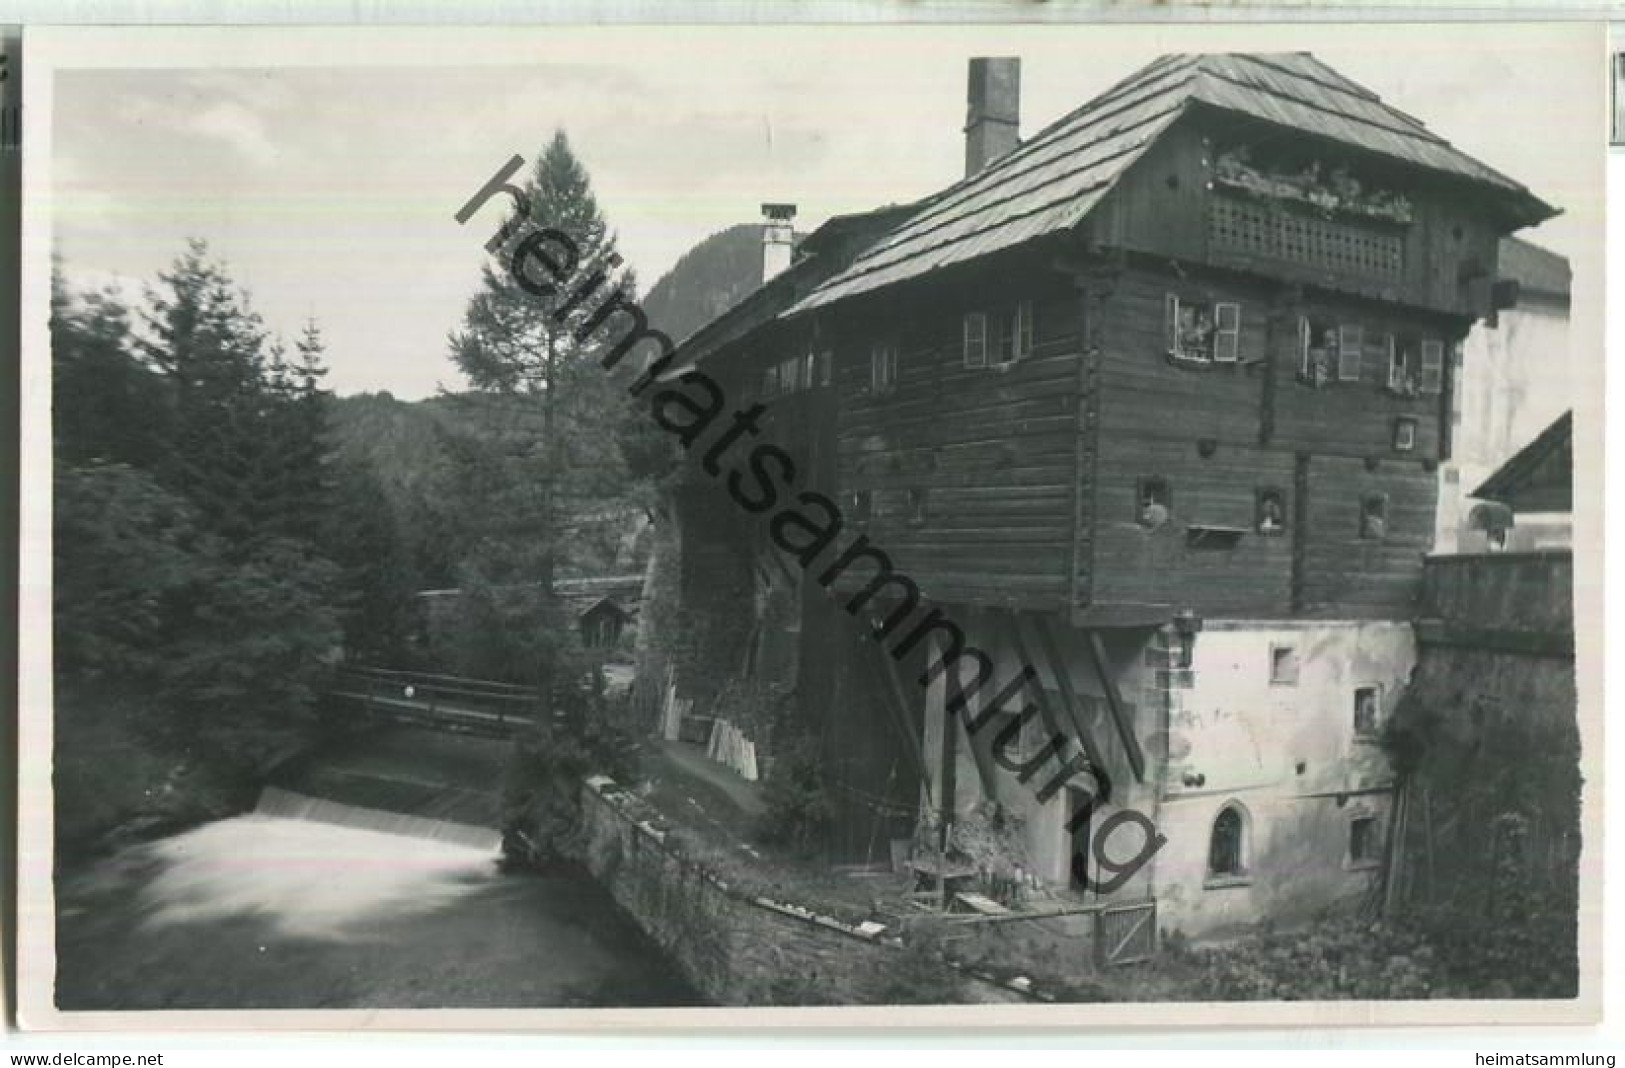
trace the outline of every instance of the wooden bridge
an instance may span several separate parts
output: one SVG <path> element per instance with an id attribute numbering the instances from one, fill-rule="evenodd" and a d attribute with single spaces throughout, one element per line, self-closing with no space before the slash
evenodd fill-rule
<path id="1" fill-rule="evenodd" d="M 505 737 L 534 724 L 541 711 L 540 690 L 504 683 L 451 676 L 373 668 L 352 668 L 339 672 L 326 694 L 338 709 L 380 719 L 447 731 Z"/>

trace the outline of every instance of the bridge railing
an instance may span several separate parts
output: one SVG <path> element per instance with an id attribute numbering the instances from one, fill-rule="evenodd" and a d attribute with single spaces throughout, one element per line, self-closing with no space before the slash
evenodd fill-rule
<path id="1" fill-rule="evenodd" d="M 397 719 L 468 730 L 492 730 L 505 734 L 534 723 L 541 704 L 541 692 L 533 688 L 492 681 L 426 673 L 362 667 L 339 671 L 330 692 L 332 696 L 358 702 L 365 710 Z"/>

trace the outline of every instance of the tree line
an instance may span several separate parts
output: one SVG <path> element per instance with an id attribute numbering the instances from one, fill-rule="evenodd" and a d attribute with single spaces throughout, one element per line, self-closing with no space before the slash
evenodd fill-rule
<path id="1" fill-rule="evenodd" d="M 144 728 L 252 760 L 311 709 L 323 674 L 342 656 L 386 652 L 405 636 L 411 577 L 389 509 L 371 471 L 335 461 L 330 445 L 325 343 L 318 325 L 309 322 L 291 347 L 274 337 L 224 267 L 201 241 L 192 243 L 148 289 L 143 308 L 133 309 L 114 292 L 77 290 L 55 273 L 52 298 L 55 667 L 59 690 L 139 692 L 156 715 Z"/>

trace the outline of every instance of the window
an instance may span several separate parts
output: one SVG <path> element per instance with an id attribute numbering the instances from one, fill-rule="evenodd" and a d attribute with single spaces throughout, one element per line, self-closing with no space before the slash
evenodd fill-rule
<path id="1" fill-rule="evenodd" d="M 1258 533 L 1266 535 L 1280 535 L 1286 530 L 1286 521 L 1285 494 L 1279 489 L 1270 487 L 1257 490 L 1255 522 L 1255 527 Z"/>
<path id="2" fill-rule="evenodd" d="M 1350 865 L 1371 865 L 1379 863 L 1381 846 L 1378 821 L 1375 816 L 1361 815 L 1352 818 L 1349 825 L 1349 836 L 1348 859 Z"/>
<path id="3" fill-rule="evenodd" d="M 1296 647 L 1291 645 L 1271 645 L 1270 650 L 1270 684 L 1278 686 L 1297 686 L 1299 679 L 1300 665 Z"/>
<path id="4" fill-rule="evenodd" d="M 1324 386 L 1331 381 L 1333 370 L 1333 361 L 1339 352 L 1338 329 L 1334 323 L 1319 318 L 1299 317 L 1299 328 L 1300 380 L 1317 387 Z"/>
<path id="5" fill-rule="evenodd" d="M 1167 481 L 1159 477 L 1141 478 L 1137 483 L 1136 498 L 1136 522 L 1142 527 L 1148 530 L 1156 530 L 1165 524 L 1171 515 L 1171 495 Z"/>
<path id="6" fill-rule="evenodd" d="M 889 393 L 895 388 L 898 371 L 898 350 L 896 342 L 881 342 L 874 345 L 871 350 L 871 392 L 876 396 Z"/>
<path id="7" fill-rule="evenodd" d="M 851 493 L 848 500 L 848 510 L 851 520 L 857 523 L 867 523 L 872 517 L 872 493 L 868 490 L 858 490 Z"/>
<path id="8" fill-rule="evenodd" d="M 1221 810 L 1212 825 L 1208 863 L 1208 875 L 1210 879 L 1232 879 L 1245 875 L 1246 822 L 1239 807 L 1230 805 Z"/>
<path id="9" fill-rule="evenodd" d="M 1355 735 L 1362 738 L 1370 738 L 1376 736 L 1380 719 L 1380 688 L 1376 686 L 1361 686 L 1354 690 L 1353 724 Z"/>
<path id="10" fill-rule="evenodd" d="M 1360 520 L 1360 538 L 1371 540 L 1383 540 L 1386 535 L 1386 508 L 1387 500 L 1384 495 L 1367 495 L 1361 499 Z"/>
<path id="11" fill-rule="evenodd" d="M 982 368 L 987 366 L 987 316 L 981 312 L 966 313 L 963 320 L 964 364 L 966 368 Z"/>
<path id="12" fill-rule="evenodd" d="M 1393 448 L 1396 451 L 1406 452 L 1415 450 L 1418 422 L 1414 417 L 1397 417 L 1394 422 L 1393 439 Z"/>
<path id="13" fill-rule="evenodd" d="M 1419 391 L 1425 394 L 1440 394 L 1443 388 L 1444 360 L 1444 346 L 1442 341 L 1435 339 L 1421 341 L 1421 362 L 1419 382 Z"/>
<path id="14" fill-rule="evenodd" d="M 1031 301 L 1019 301 L 1004 319 L 999 342 L 997 364 L 1008 364 L 1029 356 L 1033 347 L 1033 307 Z"/>
<path id="15" fill-rule="evenodd" d="M 1240 305 L 1236 303 L 1184 300 L 1173 294 L 1166 294 L 1165 301 L 1167 355 L 1172 359 L 1197 363 L 1237 363 L 1239 358 Z"/>
<path id="16" fill-rule="evenodd" d="M 1341 324 L 1338 329 L 1337 377 L 1340 382 L 1358 382 L 1361 376 L 1361 365 L 1363 353 L 1363 328 L 1356 324 Z"/>
<path id="17" fill-rule="evenodd" d="M 1390 334 L 1388 340 L 1388 366 L 1386 388 L 1391 392 L 1409 396 L 1416 392 L 1415 376 L 1415 365 L 1416 340 L 1410 337 Z"/>

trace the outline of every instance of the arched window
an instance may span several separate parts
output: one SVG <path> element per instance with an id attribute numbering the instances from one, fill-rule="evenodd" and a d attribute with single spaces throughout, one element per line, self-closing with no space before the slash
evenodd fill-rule
<path id="1" fill-rule="evenodd" d="M 1211 832 L 1208 871 L 1209 877 L 1232 877 L 1242 875 L 1245 870 L 1245 847 L 1246 821 L 1240 809 L 1235 806 L 1226 806 L 1215 818 Z"/>

